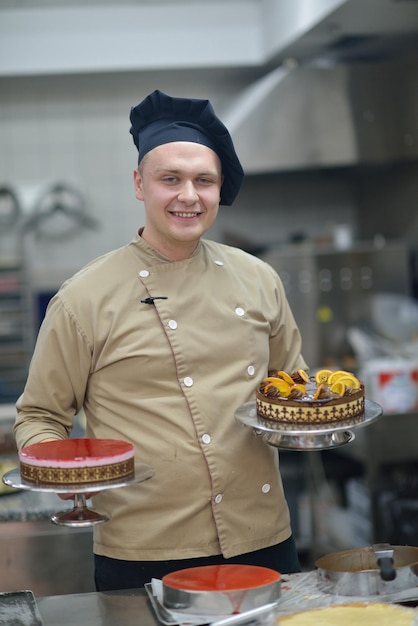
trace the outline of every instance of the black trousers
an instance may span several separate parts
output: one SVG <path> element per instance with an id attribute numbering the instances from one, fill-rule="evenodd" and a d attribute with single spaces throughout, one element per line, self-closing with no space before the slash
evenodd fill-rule
<path id="1" fill-rule="evenodd" d="M 244 564 L 262 566 L 287 574 L 301 571 L 300 565 L 294 540 L 292 536 L 287 540 L 274 546 L 226 559 L 221 555 L 180 560 L 158 561 L 128 561 L 115 559 L 99 555 L 94 555 L 95 569 L 95 583 L 97 591 L 109 591 L 121 589 L 130 589 L 141 588 L 153 578 L 160 579 L 165 575 L 173 571 L 187 568 L 207 565 L 230 564 Z"/>

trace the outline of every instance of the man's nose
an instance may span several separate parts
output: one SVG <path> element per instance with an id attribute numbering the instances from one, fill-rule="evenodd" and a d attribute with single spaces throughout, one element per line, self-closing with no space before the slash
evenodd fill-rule
<path id="1" fill-rule="evenodd" d="M 179 200 L 183 202 L 191 203 L 195 202 L 198 198 L 198 194 L 194 185 L 193 181 L 185 181 L 181 188 L 179 195 Z"/>

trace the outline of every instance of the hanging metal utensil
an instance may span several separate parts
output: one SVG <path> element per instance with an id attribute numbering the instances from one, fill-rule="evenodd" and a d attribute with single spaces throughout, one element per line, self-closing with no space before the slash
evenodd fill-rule
<path id="1" fill-rule="evenodd" d="M 0 189 L 0 228 L 2 233 L 13 229 L 19 221 L 21 214 L 21 208 L 17 197 L 13 189 L 7 186 L 2 186 Z"/>
<path id="2" fill-rule="evenodd" d="M 96 221 L 87 214 L 84 197 L 79 190 L 70 185 L 59 182 L 46 189 L 38 199 L 32 212 L 23 225 L 24 233 L 32 232 L 40 238 L 55 240 L 67 239 L 79 233 L 82 228 L 93 229 L 97 227 Z"/>

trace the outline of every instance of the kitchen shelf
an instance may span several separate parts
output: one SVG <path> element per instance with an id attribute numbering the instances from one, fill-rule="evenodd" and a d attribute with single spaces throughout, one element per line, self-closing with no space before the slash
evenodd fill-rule
<path id="1" fill-rule="evenodd" d="M 18 260 L 6 261 L 0 259 L 0 404 L 14 403 L 22 392 L 26 379 L 33 343 L 33 332 L 32 317 L 29 292 L 24 264 Z"/>

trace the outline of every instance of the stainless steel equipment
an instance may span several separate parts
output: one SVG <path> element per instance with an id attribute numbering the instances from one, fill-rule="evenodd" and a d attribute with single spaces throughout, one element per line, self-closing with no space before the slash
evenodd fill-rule
<path id="1" fill-rule="evenodd" d="M 18 590 L 31 590 L 36 597 L 43 596 L 77 593 L 88 593 L 94 591 L 94 569 L 92 541 L 92 527 L 76 529 L 54 525 L 47 519 L 33 520 L 27 521 L 9 521 L 0 523 L 0 588 L 2 592 L 12 592 Z M 6 496 L 11 499 L 16 496 Z"/>
<path id="2" fill-rule="evenodd" d="M 387 596 L 409 590 L 418 594 L 418 548 L 409 546 L 391 546 L 387 544 L 379 544 L 369 547 L 343 551 L 330 554 L 320 558 L 316 562 L 317 571 L 320 589 L 327 593 L 349 596 Z"/>
<path id="3" fill-rule="evenodd" d="M 417 69 L 416 64 L 377 62 L 318 64 L 312 63 L 300 66 L 279 65 L 243 91 L 224 116 L 225 123 L 233 134 L 235 146 L 247 174 L 283 171 L 300 168 L 331 167 L 377 163 L 400 162 L 417 158 L 418 143 L 416 137 L 418 91 L 414 79 Z"/>
<path id="4" fill-rule="evenodd" d="M 403 242 L 393 241 L 380 246 L 372 243 L 359 243 L 346 250 L 337 250 L 330 246 L 320 246 L 312 244 L 303 244 L 272 249 L 264 253 L 262 258 L 276 269 L 281 277 L 291 306 L 302 335 L 304 356 L 311 367 L 327 364 L 338 364 L 352 352 L 347 340 L 347 329 L 353 325 L 367 323 L 370 318 L 370 297 L 376 293 L 387 292 L 408 295 L 410 282 L 407 248 Z"/>

